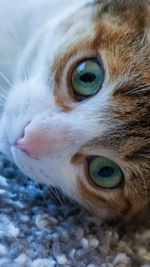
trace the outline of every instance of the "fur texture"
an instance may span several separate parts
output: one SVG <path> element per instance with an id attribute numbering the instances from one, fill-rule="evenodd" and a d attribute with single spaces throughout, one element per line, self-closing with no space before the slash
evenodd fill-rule
<path id="1" fill-rule="evenodd" d="M 104 218 L 122 218 L 127 220 L 148 206 L 150 201 L 150 121 L 149 117 L 150 107 L 149 101 L 150 81 L 150 34 L 149 30 L 150 16 L 150 5 L 148 0 L 116 0 L 78 1 L 74 5 L 68 0 L 55 1 L 51 0 L 31 1 L 7 0 L 0 3 L 0 33 L 2 37 L 0 47 L 0 70 L 2 97 L 5 92 L 0 125 L 0 148 L 26 175 L 41 182 L 58 187 L 65 193 L 96 214 Z M 73 67 L 84 58 L 99 57 L 103 63 L 105 75 L 102 88 L 97 94 L 82 101 L 77 100 L 74 96 L 70 87 L 70 77 Z M 114 161 L 123 171 L 125 181 L 123 187 L 112 189 L 105 189 L 95 186 L 88 177 L 86 158 L 93 155 L 104 156 Z M 15 142 L 19 136 L 27 138 L 28 144 L 32 157 L 17 147 Z M 9 88 L 6 92 L 5 87 Z"/>

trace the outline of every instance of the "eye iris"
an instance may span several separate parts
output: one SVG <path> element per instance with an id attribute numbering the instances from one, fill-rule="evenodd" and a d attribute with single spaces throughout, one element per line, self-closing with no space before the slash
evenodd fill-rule
<path id="1" fill-rule="evenodd" d="M 95 59 L 87 59 L 89 60 L 85 60 L 79 63 L 74 69 L 71 76 L 71 82 L 72 88 L 74 92 L 76 95 L 88 97 L 96 94 L 100 89 L 102 85 L 104 78 L 104 73 L 102 65 Z"/>
<path id="2" fill-rule="evenodd" d="M 123 179 L 123 174 L 120 168 L 112 161 L 106 158 L 102 157 L 96 157 L 90 161 L 88 165 L 89 175 L 91 179 L 97 186 L 105 188 L 114 188 L 122 184 L 124 177 Z"/>

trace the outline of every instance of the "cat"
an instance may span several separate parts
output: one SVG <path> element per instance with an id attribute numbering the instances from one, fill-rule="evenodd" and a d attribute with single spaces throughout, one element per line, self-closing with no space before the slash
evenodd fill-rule
<path id="1" fill-rule="evenodd" d="M 0 78 L 1 100 L 0 139 L 0 150 L 21 169 L 24 174 L 35 180 L 60 189 L 68 196 L 76 201 L 91 212 L 103 219 L 119 219 L 125 221 L 146 210 L 150 203 L 150 58 L 150 4 L 148 0 L 99 0 L 95 1 L 45 0 L 1 0 L 0 5 Z"/>

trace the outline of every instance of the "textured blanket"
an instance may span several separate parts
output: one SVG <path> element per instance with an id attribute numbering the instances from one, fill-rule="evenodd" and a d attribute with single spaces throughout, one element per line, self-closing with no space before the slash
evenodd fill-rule
<path id="1" fill-rule="evenodd" d="M 55 189 L 44 186 L 25 178 L 16 167 L 9 162 L 3 155 L 0 155 L 0 248 L 0 267 L 17 267 L 21 266 L 26 267 L 52 267 L 56 266 L 77 267 L 111 267 L 115 266 L 120 267 L 146 267 L 150 266 L 150 221 L 148 226 L 144 226 L 137 230 L 132 229 L 128 229 L 121 230 L 114 226 L 107 225 L 92 216 L 76 204 L 67 199 Z"/>

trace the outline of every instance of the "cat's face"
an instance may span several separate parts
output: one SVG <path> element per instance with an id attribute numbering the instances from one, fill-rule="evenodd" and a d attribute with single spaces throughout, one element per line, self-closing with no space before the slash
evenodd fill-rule
<path id="1" fill-rule="evenodd" d="M 1 122 L 1 150 L 8 155 L 26 175 L 41 182 L 58 187 L 65 193 L 99 216 L 106 218 L 119 216 L 127 218 L 145 206 L 150 201 L 150 99 L 150 61 L 149 8 L 147 2 L 136 0 L 121 1 L 105 0 L 88 4 L 52 27 L 48 25 L 41 38 L 36 38 L 27 48 L 20 63 L 16 81 L 8 96 L 4 109 Z M 15 141 L 21 136 L 18 143 Z"/>

